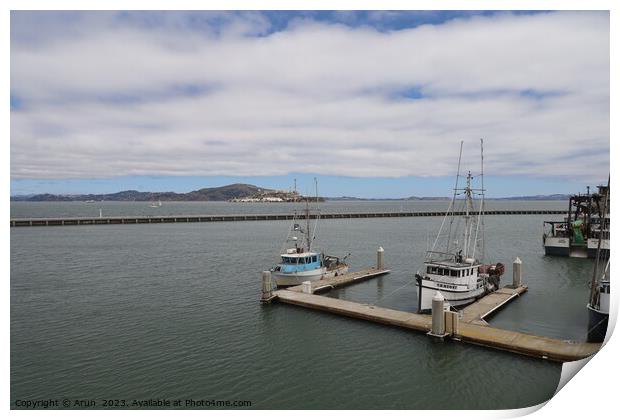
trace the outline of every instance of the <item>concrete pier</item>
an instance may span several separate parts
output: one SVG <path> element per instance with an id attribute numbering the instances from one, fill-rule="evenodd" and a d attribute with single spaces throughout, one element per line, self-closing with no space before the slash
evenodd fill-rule
<path id="1" fill-rule="evenodd" d="M 10 218 L 10 227 L 56 226 L 111 225 L 169 223 L 223 222 L 249 221 L 293 220 L 294 214 L 239 214 L 235 215 L 188 215 L 136 216 L 88 217 L 40 218 Z M 445 217 L 445 211 L 432 211 L 430 212 L 378 212 L 356 213 L 326 213 L 320 215 L 321 219 L 379 218 L 396 217 Z M 487 210 L 484 215 L 531 215 L 554 214 L 564 214 L 565 210 Z M 309 219 L 315 219 L 317 215 L 311 214 Z M 454 215 L 462 215 L 464 212 L 455 212 Z"/>

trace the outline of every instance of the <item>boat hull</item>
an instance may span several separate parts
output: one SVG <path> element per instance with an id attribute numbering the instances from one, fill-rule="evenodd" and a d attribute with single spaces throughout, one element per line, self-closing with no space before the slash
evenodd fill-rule
<path id="1" fill-rule="evenodd" d="M 545 255 L 554 256 L 570 256 L 570 250 L 569 239 L 567 238 L 547 237 L 544 243 Z"/>
<path id="2" fill-rule="evenodd" d="M 308 281 L 314 282 L 326 278 L 328 278 L 346 274 L 348 271 L 348 266 L 341 266 L 333 270 L 327 270 L 323 267 L 313 270 L 303 271 L 292 273 L 285 273 L 274 271 L 272 271 L 272 277 L 278 287 L 287 287 L 301 285 L 303 282 Z"/>
<path id="3" fill-rule="evenodd" d="M 590 238 L 587 242 L 587 256 L 590 258 L 596 258 L 598 247 L 598 240 L 595 238 Z M 605 259 L 609 257 L 609 239 L 602 239 L 600 250 L 601 254 L 601 258 L 605 258 Z"/>
<path id="4" fill-rule="evenodd" d="M 598 310 L 588 305 L 589 318 L 588 327 L 588 333 L 587 342 L 603 342 L 607 333 L 608 323 L 609 314 Z"/>
<path id="5" fill-rule="evenodd" d="M 422 313 L 431 311 L 432 306 L 432 297 L 439 291 L 444 298 L 452 307 L 459 308 L 470 304 L 489 293 L 490 291 L 483 287 L 471 290 L 457 292 L 434 287 L 434 282 L 423 279 L 417 281 L 418 287 L 418 312 Z"/>

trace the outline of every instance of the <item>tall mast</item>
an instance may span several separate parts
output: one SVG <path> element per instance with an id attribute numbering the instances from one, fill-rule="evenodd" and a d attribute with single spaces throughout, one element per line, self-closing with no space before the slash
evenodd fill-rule
<path id="1" fill-rule="evenodd" d="M 484 179 L 484 175 L 483 152 L 483 140 L 482 137 L 480 140 L 481 154 L 481 200 L 480 209 L 479 224 L 482 224 L 481 230 L 482 240 L 481 252 L 481 256 L 480 260 L 484 262 L 485 256 L 485 244 L 484 213 L 485 198 Z"/>
<path id="2" fill-rule="evenodd" d="M 309 210 L 309 202 L 307 198 L 306 200 L 306 208 L 305 212 L 306 224 L 306 230 L 307 250 L 305 251 L 309 252 L 311 247 L 311 235 L 310 231 Z"/>
<path id="3" fill-rule="evenodd" d="M 474 241 L 474 247 L 472 255 L 472 258 L 475 258 L 476 248 L 478 244 L 478 234 L 480 230 L 481 238 L 481 255 L 479 259 L 480 261 L 484 261 L 485 257 L 485 250 L 484 223 L 484 196 L 485 192 L 484 187 L 483 144 L 483 139 L 480 139 L 480 159 L 481 165 L 480 174 L 481 180 L 480 197 L 481 195 L 479 211 L 477 220 Z"/>
<path id="4" fill-rule="evenodd" d="M 463 248 L 467 258 L 472 256 L 469 251 L 470 242 L 471 238 L 471 231 L 472 227 L 471 220 L 471 212 L 473 209 L 472 204 L 471 173 L 469 170 L 467 176 L 467 181 L 466 186 L 464 191 L 466 200 L 465 213 L 465 222 L 464 239 Z"/>
<path id="5" fill-rule="evenodd" d="M 316 177 L 314 177 L 315 187 L 315 194 L 317 207 L 317 211 L 314 228 L 312 234 L 312 242 L 313 242 L 316 236 L 316 232 L 317 230 L 320 217 L 319 201 L 318 190 L 318 182 Z"/>

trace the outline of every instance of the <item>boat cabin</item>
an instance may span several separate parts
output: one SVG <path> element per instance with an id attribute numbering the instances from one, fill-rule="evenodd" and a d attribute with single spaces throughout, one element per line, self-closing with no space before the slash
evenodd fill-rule
<path id="1" fill-rule="evenodd" d="M 434 282 L 436 287 L 440 290 L 453 291 L 459 292 L 483 287 L 483 280 L 479 275 L 479 269 L 480 265 L 474 265 L 467 263 L 461 263 L 448 262 L 444 263 L 426 263 L 426 275 L 430 280 Z"/>
<path id="2" fill-rule="evenodd" d="M 291 252 L 293 253 L 281 254 L 281 262 L 275 267 L 275 271 L 279 271 L 285 273 L 289 273 L 313 270 L 321 268 L 323 263 L 321 254 L 314 252 Z M 294 248 L 293 251 L 297 251 Z"/>
<path id="3" fill-rule="evenodd" d="M 478 272 L 478 265 L 474 266 L 468 264 L 450 265 L 451 266 L 436 264 L 428 264 L 426 268 L 427 268 L 427 274 L 431 276 L 439 276 L 459 278 L 474 276 L 477 276 Z"/>

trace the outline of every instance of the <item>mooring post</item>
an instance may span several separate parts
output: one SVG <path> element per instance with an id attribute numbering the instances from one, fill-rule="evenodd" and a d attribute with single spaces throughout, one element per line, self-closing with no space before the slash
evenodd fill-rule
<path id="1" fill-rule="evenodd" d="M 305 281 L 303 282 L 302 283 L 302 289 L 303 293 L 312 294 L 312 283 L 309 281 Z"/>
<path id="2" fill-rule="evenodd" d="M 271 271 L 262 271 L 262 289 L 261 302 L 269 302 L 273 298 L 272 289 L 273 289 L 271 279 Z"/>
<path id="3" fill-rule="evenodd" d="M 444 299 L 443 295 L 438 291 L 432 299 L 432 327 L 429 335 L 440 337 L 445 337 L 445 318 L 444 311 L 445 313 Z"/>
<path id="4" fill-rule="evenodd" d="M 377 269 L 381 270 L 384 269 L 384 251 L 383 247 L 380 246 L 377 251 Z"/>
<path id="5" fill-rule="evenodd" d="M 512 287 L 516 289 L 517 288 L 521 286 L 522 274 L 522 262 L 519 257 L 516 257 L 516 258 L 513 263 L 513 282 Z"/>

